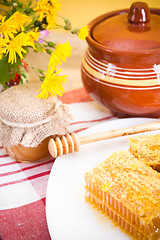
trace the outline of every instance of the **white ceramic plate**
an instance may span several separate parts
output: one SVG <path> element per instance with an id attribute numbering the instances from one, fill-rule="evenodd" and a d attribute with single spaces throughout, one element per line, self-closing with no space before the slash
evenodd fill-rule
<path id="1" fill-rule="evenodd" d="M 93 208 L 90 204 L 85 201 L 85 186 L 84 175 L 87 171 L 96 166 L 110 155 L 117 150 L 127 150 L 129 145 L 128 142 L 128 137 L 118 137 L 120 138 L 110 139 L 104 141 L 82 145 L 79 152 L 63 156 L 56 159 L 51 172 L 48 183 L 46 199 L 46 213 L 48 226 L 51 237 L 56 240 L 127 240 L 131 238 L 122 231 L 121 231 L 119 227 L 115 227 L 111 221 L 97 210 Z M 78 136 L 84 136 L 92 134 L 125 127 L 149 122 L 156 121 L 156 119 L 138 118 L 130 118 L 128 119 L 121 119 L 109 121 L 90 128 L 82 132 Z M 156 131 L 152 133 L 158 132 Z"/>

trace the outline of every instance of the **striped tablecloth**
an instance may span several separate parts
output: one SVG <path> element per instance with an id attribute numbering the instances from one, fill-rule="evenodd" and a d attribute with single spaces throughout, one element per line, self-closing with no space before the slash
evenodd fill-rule
<path id="1" fill-rule="evenodd" d="M 45 210 L 45 202 L 47 183 L 51 169 L 54 163 L 53 159 L 39 163 L 19 163 L 13 160 L 5 153 L 4 149 L 0 145 L 0 240 L 47 240 L 51 239 L 48 231 Z M 112 120 L 114 118 L 108 109 L 102 107 L 95 102 L 91 100 L 83 88 L 65 93 L 61 100 L 63 102 L 69 104 L 74 119 L 69 128 L 69 132 L 78 132 L 99 123 Z"/>

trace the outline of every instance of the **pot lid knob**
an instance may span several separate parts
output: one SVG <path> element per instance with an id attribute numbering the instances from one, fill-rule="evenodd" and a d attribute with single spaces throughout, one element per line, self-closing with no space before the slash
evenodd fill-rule
<path id="1" fill-rule="evenodd" d="M 147 4 L 148 3 L 142 2 L 134 2 L 131 6 L 129 10 L 128 16 L 128 20 L 131 22 L 136 23 L 144 23 L 150 20 L 150 10 Z"/>

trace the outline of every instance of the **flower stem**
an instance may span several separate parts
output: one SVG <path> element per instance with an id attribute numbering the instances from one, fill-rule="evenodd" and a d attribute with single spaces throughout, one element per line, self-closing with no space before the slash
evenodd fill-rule
<path id="1" fill-rule="evenodd" d="M 33 71 L 34 69 L 34 73 L 35 71 L 39 78 L 40 76 L 40 74 L 44 76 L 44 70 L 38 68 L 38 67 L 31 65 L 25 58 L 25 62 L 30 66 Z"/>
<path id="2" fill-rule="evenodd" d="M 48 47 L 53 48 L 57 47 L 56 46 L 56 44 L 51 41 L 48 41 L 42 38 L 40 38 L 38 39 L 46 43 Z M 45 46 L 44 45 L 44 47 L 45 47 Z"/>
<path id="3" fill-rule="evenodd" d="M 0 8 L 0 11 L 2 11 L 6 13 L 9 13 L 4 9 Z"/>

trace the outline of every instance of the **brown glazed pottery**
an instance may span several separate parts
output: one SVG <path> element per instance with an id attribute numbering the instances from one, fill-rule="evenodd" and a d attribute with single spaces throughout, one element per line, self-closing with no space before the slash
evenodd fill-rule
<path id="1" fill-rule="evenodd" d="M 93 99 L 108 107 L 114 114 L 120 117 L 138 116 L 149 117 L 160 117 L 160 9 L 149 8 L 147 4 L 143 2 L 134 2 L 130 8 L 131 9 L 126 9 L 110 12 L 98 17 L 88 24 L 90 29 L 87 39 L 88 48 L 83 59 L 81 71 L 83 84 Z"/>

